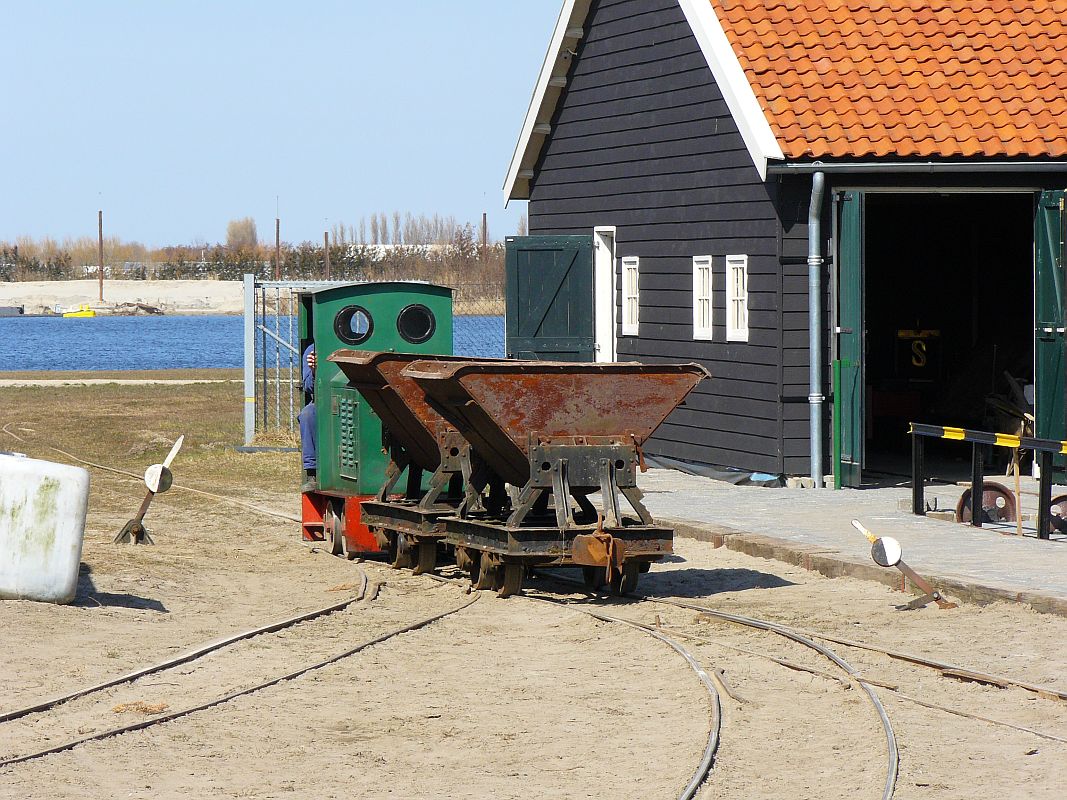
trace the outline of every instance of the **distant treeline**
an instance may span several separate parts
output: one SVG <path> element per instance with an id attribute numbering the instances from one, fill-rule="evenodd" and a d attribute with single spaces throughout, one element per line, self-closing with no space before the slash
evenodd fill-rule
<path id="1" fill-rule="evenodd" d="M 500 242 L 482 243 L 471 224 L 459 225 L 452 218 L 376 214 L 354 226 L 335 224 L 329 244 L 330 278 L 348 280 L 425 280 L 450 285 L 475 285 L 498 286 L 503 283 L 504 245 Z M 104 277 L 114 279 L 203 279 L 238 280 L 247 272 L 269 280 L 275 276 L 275 246 L 258 241 L 254 220 L 244 219 L 229 223 L 226 244 L 198 244 L 150 249 L 139 243 L 106 238 L 104 242 Z M 65 280 L 98 276 L 98 244 L 91 237 L 63 240 L 21 238 L 13 243 L 0 242 L 0 281 Z M 327 273 L 324 243 L 281 244 L 280 273 L 283 280 L 323 279 Z"/>

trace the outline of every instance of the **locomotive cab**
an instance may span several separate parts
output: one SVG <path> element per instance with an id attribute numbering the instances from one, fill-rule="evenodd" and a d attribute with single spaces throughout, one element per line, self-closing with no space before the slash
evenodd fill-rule
<path id="1" fill-rule="evenodd" d="M 314 401 L 317 462 L 315 475 L 302 474 L 302 531 L 305 541 L 323 541 L 330 552 L 355 557 L 381 551 L 360 517 L 360 501 L 372 497 L 384 480 L 389 458 L 383 447 L 381 422 L 329 356 L 340 348 L 442 355 L 453 353 L 452 289 L 423 282 L 370 282 L 331 286 L 299 295 L 299 330 L 301 355 L 314 343 L 316 359 L 312 393 L 305 393 L 304 405 Z"/>

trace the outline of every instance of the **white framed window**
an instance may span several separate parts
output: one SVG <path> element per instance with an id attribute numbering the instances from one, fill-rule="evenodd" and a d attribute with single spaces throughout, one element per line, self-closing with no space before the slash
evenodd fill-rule
<path id="1" fill-rule="evenodd" d="M 748 280 L 748 255 L 727 255 L 725 259 L 726 267 L 727 299 L 727 341 L 748 341 L 749 335 Z"/>
<path id="2" fill-rule="evenodd" d="M 693 261 L 693 338 L 697 340 L 709 340 L 713 339 L 712 326 L 713 319 L 712 304 L 712 256 L 694 256 Z"/>
<path id="3" fill-rule="evenodd" d="M 637 336 L 639 332 L 639 257 L 623 257 L 622 262 L 622 312 L 621 333 L 625 336 Z"/>

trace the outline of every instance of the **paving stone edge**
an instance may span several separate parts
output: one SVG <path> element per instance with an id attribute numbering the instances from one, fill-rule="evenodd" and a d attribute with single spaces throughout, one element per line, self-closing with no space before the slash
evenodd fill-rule
<path id="1" fill-rule="evenodd" d="M 923 593 L 899 572 L 882 568 L 870 562 L 860 561 L 833 550 L 745 531 L 722 525 L 660 518 L 659 522 L 673 527 L 676 535 L 710 543 L 716 548 L 723 547 L 752 556 L 773 559 L 816 572 L 830 578 L 849 577 L 876 582 L 910 594 L 919 595 Z M 1036 591 L 1016 591 L 1006 587 L 989 585 L 964 578 L 928 573 L 925 577 L 952 600 L 978 605 L 1002 601 L 1025 604 L 1037 612 L 1067 617 L 1067 599 Z"/>

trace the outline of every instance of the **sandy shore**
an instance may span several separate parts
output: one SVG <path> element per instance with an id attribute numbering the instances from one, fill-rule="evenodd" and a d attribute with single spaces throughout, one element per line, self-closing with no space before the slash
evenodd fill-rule
<path id="1" fill-rule="evenodd" d="M 130 304 L 140 304 L 157 308 L 167 314 L 177 315 L 200 314 L 204 315 L 225 314 L 241 314 L 243 310 L 242 285 L 241 281 L 187 280 L 109 280 L 105 282 L 103 303 L 98 300 L 98 285 L 96 280 L 18 282 L 0 282 L 0 306 L 23 306 L 26 314 L 51 313 L 58 307 L 63 311 L 87 304 L 99 313 L 130 313 Z"/>

